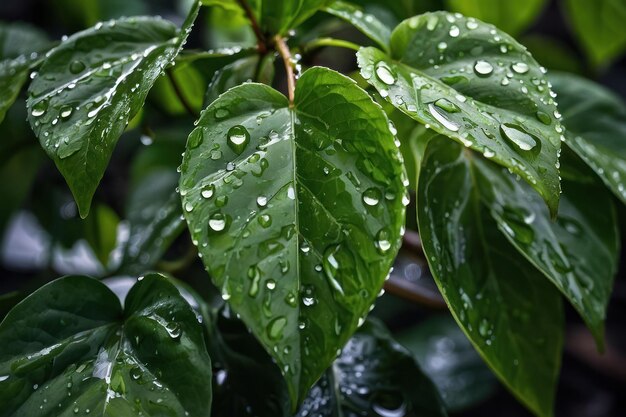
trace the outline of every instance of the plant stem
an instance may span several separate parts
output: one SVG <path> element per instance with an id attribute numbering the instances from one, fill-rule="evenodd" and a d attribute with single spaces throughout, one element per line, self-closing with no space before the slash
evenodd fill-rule
<path id="1" fill-rule="evenodd" d="M 279 54 L 283 60 L 287 77 L 287 83 L 289 103 L 290 107 L 293 107 L 294 103 L 295 89 L 295 76 L 294 71 L 293 64 L 290 51 L 288 46 L 285 41 L 281 36 L 277 35 L 274 39 L 277 50 Z"/>
<path id="2" fill-rule="evenodd" d="M 344 40 L 327 37 L 325 38 L 319 38 L 312 41 L 304 45 L 303 50 L 306 52 L 322 47 L 328 46 L 335 47 L 339 47 L 353 50 L 357 51 L 360 49 L 360 45 Z"/>
<path id="3" fill-rule="evenodd" d="M 189 114 L 193 117 L 197 119 L 199 115 L 193 108 L 184 95 L 173 74 L 171 69 L 167 69 L 167 75 L 170 82 L 174 90 L 174 91 L 180 102 Z"/>
<path id="4" fill-rule="evenodd" d="M 257 21 L 253 11 L 246 0 L 236 0 L 240 6 L 244 11 L 251 24 L 254 33 L 257 40 L 257 47 L 258 51 L 261 55 L 265 55 L 267 52 L 267 43 L 264 35 Z"/>

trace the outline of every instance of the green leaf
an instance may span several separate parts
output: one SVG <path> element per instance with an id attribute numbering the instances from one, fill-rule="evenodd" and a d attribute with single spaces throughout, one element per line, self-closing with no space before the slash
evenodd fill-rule
<path id="1" fill-rule="evenodd" d="M 211 363 L 206 351 L 202 330 L 195 313 L 172 284 L 163 276 L 153 274 L 145 277 L 132 288 L 122 309 L 116 295 L 100 282 L 84 276 L 66 276 L 42 287 L 12 309 L 0 326 L 0 416 L 27 415 L 31 417 L 85 413 L 96 416 L 123 416 L 152 415 L 167 416 L 208 415 L 211 401 Z"/>
<path id="2" fill-rule="evenodd" d="M 38 75 L 30 85 L 28 102 L 30 123 L 44 149 L 53 160 L 65 178 L 73 194 L 83 218 L 87 216 L 93 195 L 103 175 L 116 143 L 128 122 L 141 108 L 148 92 L 165 67 L 170 64 L 181 48 L 197 14 L 200 3 L 196 3 L 181 33 L 169 22 L 159 18 L 143 17 L 130 17 L 98 25 L 73 35 L 52 51 L 42 65 Z"/>
<path id="3" fill-rule="evenodd" d="M 421 167 L 418 188 L 418 222 L 423 248 L 438 286 L 457 322 L 486 362 L 509 389 L 534 413 L 542 417 L 551 416 L 563 342 L 563 314 L 559 293 L 541 273 L 530 266 L 504 238 L 486 209 L 481 205 L 480 196 L 468 158 L 478 158 L 453 142 L 440 138 L 429 141 Z"/>
<path id="4" fill-rule="evenodd" d="M 532 24 L 546 5 L 546 0 L 503 1 L 499 0 L 446 0 L 447 8 L 455 12 L 474 17 L 491 24 L 514 36 L 520 33 Z"/>
<path id="5" fill-rule="evenodd" d="M 271 34 L 277 34 L 281 35 L 286 33 L 291 29 L 295 29 L 302 23 L 331 1 L 332 0 L 250 0 L 249 2 L 253 10 L 259 21 L 262 30 Z"/>
<path id="6" fill-rule="evenodd" d="M 570 148 L 587 163 L 622 202 L 626 203 L 626 187 L 623 182 L 626 178 L 626 104 L 617 96 L 602 86 L 578 76 L 562 73 L 552 75 L 550 79 L 558 96 L 563 117 L 562 121 L 565 128 L 566 145 Z"/>
<path id="7" fill-rule="evenodd" d="M 85 224 L 85 238 L 93 250 L 95 255 L 102 265 L 106 267 L 108 263 L 109 257 L 116 244 L 117 228 L 119 222 L 119 218 L 115 212 L 109 207 L 105 205 L 96 205 L 90 216 L 89 215 Z"/>
<path id="8" fill-rule="evenodd" d="M 368 320 L 354 335 L 345 346 L 340 355 L 326 374 L 313 388 L 297 413 L 296 417 L 314 416 L 327 417 L 336 417 L 357 415 L 374 417 L 385 416 L 405 416 L 442 417 L 447 415 L 437 390 L 432 382 L 423 372 L 410 352 L 393 340 L 387 329 L 378 321 Z"/>
<path id="9" fill-rule="evenodd" d="M 402 181 L 406 179 L 386 116 L 380 107 L 350 79 L 329 69 L 315 67 L 304 72 L 297 82 L 294 105 L 291 109 L 286 97 L 266 85 L 250 83 L 232 89 L 222 95 L 203 112 L 198 126 L 189 137 L 182 165 L 180 188 L 185 216 L 193 239 L 216 285 L 276 361 L 286 377 L 293 401 L 303 396 L 331 362 L 376 298 L 399 247 L 401 229 L 404 222 L 403 205 L 408 198 Z"/>
<path id="10" fill-rule="evenodd" d="M 458 411 L 466 409 L 487 399 L 495 390 L 497 386 L 497 381 L 491 372 L 485 365 L 467 338 L 449 315 L 437 315 L 414 327 L 404 330 L 396 336 L 397 340 L 411 352 L 422 366 L 424 373 L 430 377 L 439 390 L 448 411 Z"/>
<path id="11" fill-rule="evenodd" d="M 593 1 L 571 0 L 564 0 L 565 11 L 575 34 L 592 64 L 599 66 L 606 64 L 623 54 L 626 49 L 626 33 L 623 24 L 626 19 L 626 4 L 621 0 L 597 0 Z"/>
<path id="12" fill-rule="evenodd" d="M 144 273 L 152 268 L 159 260 L 174 240 L 181 234 L 185 226 L 184 222 L 181 218 L 182 213 L 179 196 L 174 192 L 178 179 L 176 172 L 162 169 L 148 175 L 137 184 L 129 197 L 126 213 L 126 219 L 128 223 L 128 238 L 122 242 L 122 257 L 117 273 L 133 275 Z"/>
<path id="13" fill-rule="evenodd" d="M 472 166 L 475 170 L 474 175 L 483 199 L 504 235 L 528 260 L 547 276 L 566 297 L 581 315 L 593 333 L 600 348 L 604 343 L 604 321 L 619 257 L 619 234 L 615 209 L 610 195 L 598 186 L 565 182 L 557 222 L 551 221 L 549 214 L 539 197 L 524 183 L 517 181 L 507 171 L 474 157 Z"/>
<path id="14" fill-rule="evenodd" d="M 37 29 L 21 23 L 0 23 L 0 124 L 4 119 L 7 111 L 14 102 L 28 77 L 29 70 L 40 58 L 39 53 L 46 49 L 49 45 L 45 35 Z"/>
<path id="15" fill-rule="evenodd" d="M 350 23 L 367 36 L 374 41 L 384 50 L 388 52 L 389 48 L 390 34 L 390 29 L 386 26 L 373 15 L 365 13 L 361 8 L 350 3 L 339 0 L 334 0 L 323 10 L 328 13 L 340 18 Z"/>
<path id="16" fill-rule="evenodd" d="M 459 17 L 445 12 L 423 14 L 404 21 L 391 34 L 391 57 L 372 47 L 361 49 L 357 54 L 361 74 L 384 97 L 397 108 L 420 123 L 427 124 L 434 130 L 484 154 L 518 174 L 533 186 L 546 201 L 552 214 L 556 215 L 559 195 L 559 179 L 556 167 L 560 145 L 556 107 L 544 74 L 545 70 L 537 64 L 526 50 L 511 37 L 491 26 L 472 18 Z"/>

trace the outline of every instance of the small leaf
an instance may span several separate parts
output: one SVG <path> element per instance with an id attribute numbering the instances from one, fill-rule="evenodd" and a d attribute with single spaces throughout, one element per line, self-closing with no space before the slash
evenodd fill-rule
<path id="1" fill-rule="evenodd" d="M 594 65 L 599 66 L 606 64 L 618 57 L 626 51 L 626 32 L 623 27 L 623 23 L 626 18 L 626 4 L 621 0 L 596 0 L 592 2 L 576 0 L 564 0 L 565 11 L 568 16 L 574 32 L 590 60 Z"/>
<path id="2" fill-rule="evenodd" d="M 204 342 L 202 330 L 195 313 L 172 284 L 163 276 L 151 274 L 136 284 L 127 295 L 123 311 L 115 294 L 98 281 L 82 276 L 63 277 L 39 289 L 11 310 L 0 326 L 0 416 L 27 415 L 31 417 L 78 413 L 99 416 L 135 416 L 139 414 L 179 417 L 209 414 L 211 399 L 211 365 Z"/>
<path id="3" fill-rule="evenodd" d="M 559 96 L 560 108 L 563 113 L 563 124 L 565 128 L 566 145 L 585 161 L 622 202 L 626 203 L 626 130 L 626 104 L 617 96 L 603 87 L 591 81 L 571 74 L 559 73 L 551 76 L 550 80 Z"/>
<path id="4" fill-rule="evenodd" d="M 294 108 L 290 108 L 286 97 L 266 85 L 249 83 L 232 89 L 223 94 L 204 111 L 197 127 L 189 136 L 183 161 L 180 185 L 184 214 L 203 260 L 214 281 L 230 304 L 277 362 L 287 380 L 294 403 L 305 394 L 331 362 L 376 298 L 399 247 L 401 229 L 404 222 L 404 204 L 407 199 L 401 158 L 384 112 L 349 78 L 326 68 L 312 68 L 302 74 L 296 85 Z"/>
<path id="5" fill-rule="evenodd" d="M 198 12 L 199 3 L 195 3 L 181 34 L 170 22 L 158 18 L 144 17 L 131 17 L 98 24 L 92 28 L 73 35 L 52 51 L 42 65 L 38 75 L 30 85 L 28 102 L 30 123 L 44 149 L 53 160 L 65 178 L 76 200 L 82 218 L 86 217 L 95 191 L 103 175 L 116 143 L 128 122 L 142 107 L 147 93 L 166 66 L 170 64 L 181 48 Z"/>
<path id="6" fill-rule="evenodd" d="M 430 379 L 425 375 L 409 351 L 398 344 L 379 321 L 368 320 L 354 335 L 348 342 L 331 368 L 313 388 L 297 413 L 296 417 L 314 416 L 325 417 L 338 417 L 355 415 L 375 417 L 384 416 L 405 416 L 442 417 L 447 415 L 437 390 Z"/>
<path id="7" fill-rule="evenodd" d="M 390 37 L 390 29 L 386 26 L 373 15 L 365 12 L 359 7 L 347 2 L 339 0 L 334 0 L 323 10 L 328 13 L 340 18 L 350 23 L 367 36 L 378 44 L 384 51 L 388 52 Z"/>
<path id="8" fill-rule="evenodd" d="M 19 23 L 6 24 L 0 23 L 0 123 L 3 121 L 7 111 L 14 102 L 28 77 L 29 70 L 40 58 L 40 52 L 44 51 L 49 45 L 45 35 L 35 28 Z"/>
<path id="9" fill-rule="evenodd" d="M 446 0 L 447 8 L 452 11 L 477 18 L 491 24 L 512 35 L 517 35 L 527 28 L 531 24 L 532 24 L 546 5 L 546 0 L 505 1 L 497 0 Z"/>
<path id="10" fill-rule="evenodd" d="M 552 214 L 556 215 L 559 195 L 559 178 L 556 166 L 560 144 L 558 113 L 542 68 L 521 45 L 512 38 L 494 27 L 474 19 L 442 12 L 421 15 L 404 21 L 391 34 L 391 57 L 374 48 L 363 48 L 357 54 L 361 74 L 384 97 L 397 108 L 422 124 L 427 124 L 434 130 L 486 155 L 519 175 L 532 185 L 546 201 Z"/>
<path id="11" fill-rule="evenodd" d="M 551 416 L 563 342 L 563 312 L 559 293 L 540 272 L 529 266 L 526 260 L 504 238 L 486 209 L 481 204 L 479 192 L 466 153 L 461 146 L 441 138 L 429 141 L 422 164 L 418 187 L 418 222 L 423 248 L 438 286 L 457 322 L 481 355 L 502 381 L 528 408 L 541 417 Z"/>
<path id="12" fill-rule="evenodd" d="M 615 209 L 609 193 L 596 186 L 565 182 L 557 221 L 553 222 L 541 200 L 527 185 L 516 180 L 506 171 L 478 158 L 472 158 L 472 165 L 481 196 L 504 235 L 527 259 L 547 276 L 566 297 L 581 315 L 593 333 L 600 348 L 604 343 L 604 321 L 619 257 L 619 234 Z"/>
<path id="13" fill-rule="evenodd" d="M 93 250 L 95 255 L 102 265 L 106 267 L 111 253 L 115 246 L 117 234 L 116 233 L 119 219 L 116 213 L 109 207 L 105 205 L 96 205 L 90 216 L 84 224 L 85 226 L 84 236 L 87 241 Z"/>
<path id="14" fill-rule="evenodd" d="M 285 34 L 291 29 L 295 29 L 302 23 L 331 1 L 331 0 L 250 0 L 249 2 L 259 21 L 263 31 L 272 34 Z"/>

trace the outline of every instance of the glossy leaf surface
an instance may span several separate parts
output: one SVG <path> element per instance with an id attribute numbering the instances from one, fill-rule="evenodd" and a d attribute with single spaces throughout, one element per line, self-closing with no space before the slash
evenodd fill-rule
<path id="1" fill-rule="evenodd" d="M 437 11 L 403 21 L 392 33 L 390 57 L 375 48 L 363 48 L 357 54 L 362 76 L 384 97 L 397 108 L 420 123 L 427 124 L 434 130 L 483 154 L 518 174 L 533 186 L 546 201 L 553 216 L 558 208 L 559 186 L 557 165 L 560 140 L 558 113 L 542 68 L 518 42 L 494 27 L 474 19 Z"/>
<path id="2" fill-rule="evenodd" d="M 548 280 L 538 271 L 533 269 L 500 232 L 482 204 L 466 154 L 470 153 L 455 143 L 440 138 L 429 141 L 421 167 L 418 188 L 418 220 L 422 244 L 432 273 L 455 319 L 487 363 L 511 391 L 529 408 L 539 416 L 551 416 L 563 340 L 563 316 L 560 295 Z"/>
<path id="3" fill-rule="evenodd" d="M 13 104 L 26 80 L 28 79 L 29 69 L 40 57 L 39 52 L 43 51 L 48 45 L 45 35 L 38 30 L 27 25 L 15 23 L 11 24 L 4 24 L 0 23 L 0 123 L 2 122 L 9 107 Z"/>
<path id="4" fill-rule="evenodd" d="M 103 284 L 89 277 L 71 276 L 61 278 L 39 289 L 15 307 L 0 325 L 0 416 L 66 416 L 83 415 L 106 416 L 168 416 L 207 415 L 211 401 L 211 364 L 205 347 L 202 330 L 195 313 L 172 284 L 162 276 L 154 274 L 145 277 L 132 288 L 122 309 L 116 295 Z"/>
<path id="5" fill-rule="evenodd" d="M 350 23 L 367 36 L 378 44 L 383 50 L 388 51 L 391 32 L 386 26 L 373 15 L 365 12 L 359 7 L 347 2 L 336 0 L 329 4 L 324 10 L 325 11 Z"/>
<path id="6" fill-rule="evenodd" d="M 199 7 L 195 5 L 181 34 L 171 22 L 159 18 L 143 17 L 126 18 L 98 24 L 92 28 L 74 34 L 51 52 L 40 68 L 39 74 L 29 86 L 29 121 L 43 148 L 53 160 L 65 178 L 74 196 L 82 218 L 87 215 L 93 195 L 103 175 L 116 143 L 127 124 L 143 105 L 146 95 L 166 66 L 172 62 L 185 40 Z"/>
<path id="7" fill-rule="evenodd" d="M 286 97 L 269 87 L 261 84 L 244 84 L 223 94 L 204 111 L 197 127 L 189 137 L 183 161 L 180 185 L 184 213 L 194 241 L 211 276 L 229 302 L 278 363 L 288 382 L 293 400 L 304 395 L 334 358 L 374 301 L 398 249 L 406 199 L 400 156 L 383 110 L 349 78 L 324 68 L 312 68 L 301 75 L 296 86 L 294 109 L 290 109 Z"/>
<path id="8" fill-rule="evenodd" d="M 558 73 L 549 78 L 559 96 L 560 108 L 563 113 L 563 124 L 565 128 L 566 144 L 591 167 L 607 186 L 622 202 L 626 203 L 626 139 L 626 104 L 618 97 L 603 87 L 593 82 L 572 74 Z"/>
<path id="9" fill-rule="evenodd" d="M 528 27 L 538 16 L 546 4 L 546 0 L 503 1 L 499 0 L 446 0 L 447 8 L 452 11 L 477 18 L 488 23 L 491 23 L 505 32 L 515 36 Z"/>
<path id="10" fill-rule="evenodd" d="M 513 245 L 553 282 L 579 312 L 594 334 L 598 346 L 603 346 L 604 321 L 619 257 L 619 235 L 617 218 L 610 194 L 600 187 L 569 182 L 564 183 L 559 212 L 556 222 L 551 220 L 548 212 L 540 198 L 524 183 L 518 181 L 502 168 L 474 158 L 472 164 L 483 200 L 498 223 L 499 228 Z"/>
<path id="11" fill-rule="evenodd" d="M 621 0 L 597 0 L 593 1 L 575 0 L 563 0 L 564 9 L 567 13 L 574 32 L 593 64 L 599 66 L 607 63 L 616 58 L 626 50 L 626 32 L 623 26 L 626 15 L 626 4 Z"/>
<path id="12" fill-rule="evenodd" d="M 262 29 L 271 34 L 286 34 L 290 29 L 294 29 L 332 0 L 249 0 L 249 3 L 260 23 Z"/>
<path id="13" fill-rule="evenodd" d="M 436 388 L 409 352 L 395 341 L 379 321 L 367 321 L 354 335 L 346 345 L 332 367 L 312 389 L 297 413 L 296 417 L 314 416 L 323 417 L 350 417 L 357 416 L 380 417 L 394 416 L 417 417 L 442 417 L 447 415 Z"/>

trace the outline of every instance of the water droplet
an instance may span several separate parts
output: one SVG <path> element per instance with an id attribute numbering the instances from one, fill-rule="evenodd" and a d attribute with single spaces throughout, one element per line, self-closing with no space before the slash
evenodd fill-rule
<path id="1" fill-rule="evenodd" d="M 261 226 L 265 228 L 267 228 L 271 226 L 272 222 L 271 216 L 268 214 L 264 214 L 258 217 L 258 221 Z"/>
<path id="2" fill-rule="evenodd" d="M 459 28 L 455 25 L 450 26 L 449 35 L 454 38 L 459 36 L 460 32 Z"/>
<path id="3" fill-rule="evenodd" d="M 270 279 L 269 278 L 266 282 L 266 288 L 271 291 L 275 289 L 276 287 L 276 282 L 274 280 Z"/>
<path id="4" fill-rule="evenodd" d="M 248 278 L 252 281 L 250 286 L 249 293 L 248 291 L 249 296 L 254 297 L 258 294 L 259 288 L 260 273 L 260 269 L 255 265 L 248 268 Z"/>
<path id="5" fill-rule="evenodd" d="M 486 319 L 482 319 L 479 324 L 479 332 L 482 337 L 487 337 L 489 333 L 489 327 L 490 327 L 488 322 Z"/>
<path id="6" fill-rule="evenodd" d="M 289 199 L 294 200 L 295 198 L 295 191 L 293 187 L 294 186 L 289 186 L 287 192 L 287 196 Z"/>
<path id="7" fill-rule="evenodd" d="M 215 190 L 215 186 L 212 184 L 208 184 L 203 187 L 201 192 L 201 196 L 206 199 L 210 199 L 214 194 Z"/>
<path id="8" fill-rule="evenodd" d="M 383 61 L 379 61 L 376 65 L 375 71 L 378 78 L 384 83 L 388 85 L 392 85 L 396 82 L 396 78 L 394 74 L 388 64 Z"/>
<path id="9" fill-rule="evenodd" d="M 493 67 L 489 62 L 482 60 L 477 60 L 474 66 L 474 70 L 478 76 L 483 77 L 491 75 L 493 71 Z"/>
<path id="10" fill-rule="evenodd" d="M 433 103 L 429 103 L 428 106 L 429 111 L 434 118 L 442 125 L 447 129 L 451 131 L 455 132 L 459 130 L 459 125 L 451 121 L 438 110 Z"/>
<path id="11" fill-rule="evenodd" d="M 166 324 L 165 328 L 171 338 L 176 339 L 177 339 L 181 336 L 182 332 L 181 327 L 177 322 L 170 322 Z"/>
<path id="12" fill-rule="evenodd" d="M 331 245 L 325 250 L 323 260 L 323 269 L 327 279 L 332 287 L 336 290 L 343 295 L 344 291 L 337 278 L 340 269 L 340 265 L 338 257 L 341 252 L 341 245 Z"/>
<path id="13" fill-rule="evenodd" d="M 240 125 L 237 125 L 230 128 L 227 134 L 227 142 L 229 147 L 238 155 L 242 153 L 248 144 L 250 140 L 250 136 L 248 130 L 244 127 Z"/>
<path id="14" fill-rule="evenodd" d="M 455 104 L 448 100 L 444 98 L 442 98 L 437 100 L 434 104 L 445 111 L 451 113 L 455 113 L 460 111 L 459 107 Z"/>
<path id="15" fill-rule="evenodd" d="M 66 119 L 70 117 L 72 113 L 72 107 L 67 105 L 63 106 L 62 106 L 60 110 L 60 114 L 61 118 Z"/>
<path id="16" fill-rule="evenodd" d="M 81 72 L 86 68 L 85 64 L 81 61 L 77 60 L 75 60 L 70 63 L 69 69 L 71 73 L 76 74 L 80 73 Z"/>
<path id="17" fill-rule="evenodd" d="M 467 29 L 472 30 L 478 28 L 478 23 L 474 20 L 468 20 L 466 23 L 466 25 Z"/>
<path id="18" fill-rule="evenodd" d="M 267 332 L 270 339 L 275 340 L 279 340 L 282 336 L 283 330 L 287 323 L 287 319 L 281 316 L 276 318 L 271 321 L 267 327 Z"/>
<path id="19" fill-rule="evenodd" d="M 142 374 L 142 372 L 140 368 L 136 366 L 130 369 L 130 374 L 132 379 L 134 380 L 138 380 L 141 378 Z"/>
<path id="20" fill-rule="evenodd" d="M 229 171 L 233 171 L 235 168 L 236 167 L 234 163 L 232 162 L 228 162 L 226 166 L 226 170 Z"/>
<path id="21" fill-rule="evenodd" d="M 525 63 L 521 62 L 517 62 L 517 63 L 512 64 L 511 69 L 512 67 L 513 71 L 519 74 L 524 74 L 528 72 L 529 70 L 529 66 Z"/>
<path id="22" fill-rule="evenodd" d="M 266 206 L 267 204 L 267 197 L 261 195 L 257 197 L 256 202 L 258 206 L 262 208 Z"/>
<path id="23" fill-rule="evenodd" d="M 376 206 L 379 202 L 381 198 L 381 192 L 376 188 L 369 188 L 362 194 L 362 198 L 364 203 L 369 206 Z"/>
<path id="24" fill-rule="evenodd" d="M 536 116 L 539 121 L 546 125 L 550 125 L 552 121 L 550 117 L 547 113 L 541 111 L 537 111 Z"/>
<path id="25" fill-rule="evenodd" d="M 222 119 L 226 118 L 230 113 L 228 109 L 224 108 L 219 108 L 215 110 L 214 115 L 215 119 L 219 120 Z"/>
<path id="26" fill-rule="evenodd" d="M 538 141 L 536 140 L 530 135 L 522 130 L 521 128 L 511 124 L 501 124 L 500 127 L 502 133 L 509 141 L 513 143 L 520 149 L 524 151 L 529 151 L 533 149 L 537 146 Z"/>
<path id="27" fill-rule="evenodd" d="M 38 102 L 33 105 L 31 113 L 33 117 L 39 117 L 43 115 L 46 111 L 48 107 L 48 102 L 47 100 L 43 100 Z"/>
<path id="28" fill-rule="evenodd" d="M 210 217 L 209 222 L 209 226 L 210 230 L 215 232 L 219 232 L 223 231 L 226 227 L 227 222 L 227 218 L 221 213 L 215 213 Z"/>
<path id="29" fill-rule="evenodd" d="M 388 252 L 391 247 L 391 243 L 389 240 L 389 233 L 384 229 L 382 229 L 377 233 L 376 238 L 375 245 L 378 250 L 381 254 L 386 254 L 384 253 Z"/>

